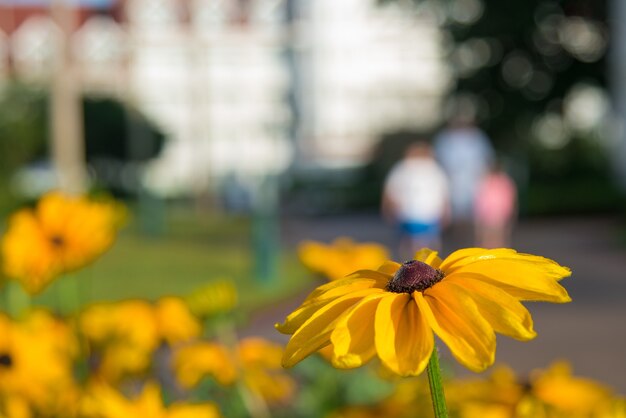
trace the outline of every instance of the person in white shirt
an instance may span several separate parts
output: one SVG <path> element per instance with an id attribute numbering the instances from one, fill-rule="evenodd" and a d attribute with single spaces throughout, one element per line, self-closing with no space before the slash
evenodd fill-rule
<path id="1" fill-rule="evenodd" d="M 449 215 L 449 191 L 448 180 L 445 173 L 435 160 L 431 146 L 426 141 L 420 141 L 409 146 L 403 159 L 392 168 L 385 182 L 381 208 L 384 217 L 397 223 L 401 231 L 400 256 L 412 258 L 415 252 L 421 248 L 426 247 L 434 249 L 440 249 L 441 243 L 441 227 Z"/>

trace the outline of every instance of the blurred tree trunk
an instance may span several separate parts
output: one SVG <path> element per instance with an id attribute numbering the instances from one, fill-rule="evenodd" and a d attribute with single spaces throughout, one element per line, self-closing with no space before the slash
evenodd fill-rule
<path id="1" fill-rule="evenodd" d="M 87 177 L 82 110 L 80 78 L 72 58 L 71 37 L 77 25 L 77 14 L 68 0 L 52 0 L 50 4 L 50 15 L 61 30 L 60 38 L 55 53 L 52 74 L 50 108 L 50 121 L 51 129 L 50 146 L 54 168 L 57 176 L 58 186 L 62 191 L 75 194 L 84 192 L 87 187 Z"/>

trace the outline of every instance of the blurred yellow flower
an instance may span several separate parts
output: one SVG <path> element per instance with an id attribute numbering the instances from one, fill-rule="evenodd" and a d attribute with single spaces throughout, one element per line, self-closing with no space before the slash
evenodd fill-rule
<path id="1" fill-rule="evenodd" d="M 626 409 L 620 411 L 619 400 L 609 388 L 593 380 L 572 376 L 570 364 L 564 362 L 556 362 L 545 371 L 537 370 L 532 373 L 530 381 L 521 381 L 508 367 L 500 366 L 486 379 L 460 379 L 450 381 L 446 387 L 447 396 L 451 409 L 461 418 L 615 418 L 622 417 Z"/>
<path id="2" fill-rule="evenodd" d="M 220 313 L 228 312 L 236 306 L 238 297 L 236 288 L 233 282 L 229 280 L 215 280 L 195 290 L 185 298 L 185 302 L 196 316 L 203 318 L 212 315 Z"/>
<path id="3" fill-rule="evenodd" d="M 27 401 L 23 398 L 19 396 L 14 395 L 10 395 L 9 397 L 2 399 L 2 412 L 0 412 L 0 417 L 5 418 L 29 418 L 33 417 L 33 412 L 30 406 Z"/>
<path id="4" fill-rule="evenodd" d="M 98 344 L 106 343 L 116 340 L 123 340 L 129 343 L 149 350 L 155 348 L 158 344 L 160 336 L 152 305 L 147 301 L 136 299 L 132 299 L 113 303 L 103 303 L 90 306 L 81 313 L 80 320 L 80 330 L 90 340 Z"/>
<path id="5" fill-rule="evenodd" d="M 603 417 L 608 416 L 606 412 L 614 395 L 611 389 L 594 380 L 573 376 L 570 364 L 564 361 L 553 363 L 546 371 L 534 371 L 531 375 L 531 391 L 532 395 L 550 408 L 556 411 L 551 415 L 555 417 L 557 412 L 563 417 Z"/>
<path id="6" fill-rule="evenodd" d="M 242 339 L 237 348 L 242 377 L 249 390 L 269 403 L 276 403 L 283 402 L 291 398 L 295 391 L 295 382 L 292 377 L 282 371 L 281 362 L 283 350 L 281 346 L 261 338 L 251 338 Z"/>
<path id="7" fill-rule="evenodd" d="M 495 332 L 521 340 L 529 340 L 535 337 L 531 315 L 519 301 L 524 300 L 559 302 L 570 302 L 568 294 L 558 281 L 570 275 L 570 271 L 551 260 L 537 256 L 518 253 L 510 249 L 491 249 L 469 248 L 454 252 L 442 261 L 434 251 L 426 249 L 419 251 L 413 260 L 403 263 L 387 262 L 376 270 L 360 270 L 347 278 L 318 287 L 299 308 L 288 316 L 284 324 L 275 325 L 280 332 L 293 335 L 287 345 L 283 358 L 283 366 L 290 367 L 329 344 L 333 346 L 333 366 L 340 368 L 351 368 L 360 366 L 377 355 L 385 366 L 393 372 L 403 376 L 420 374 L 426 366 L 433 350 L 435 333 L 446 344 L 459 362 L 473 371 L 482 371 L 495 361 Z"/>
<path id="8" fill-rule="evenodd" d="M 10 219 L 7 232 L 2 241 L 2 254 L 4 262 L 4 271 L 6 275 L 19 281 L 28 293 L 33 294 L 39 293 L 57 276 L 80 268 L 92 262 L 112 245 L 120 224 L 120 206 L 110 202 L 93 201 L 85 197 L 70 197 L 56 192 L 44 195 L 39 201 L 35 209 L 23 209 L 14 214 Z"/>
<path id="9" fill-rule="evenodd" d="M 140 394 L 133 399 L 129 399 L 110 387 L 101 383 L 92 385 L 87 391 L 81 402 L 81 416 L 92 418 L 136 418 L 140 417 L 153 418 L 216 418 L 221 416 L 216 406 L 212 403 L 189 404 L 185 403 L 175 403 L 167 407 L 163 404 L 160 389 L 156 384 L 146 384 Z"/>
<path id="10" fill-rule="evenodd" d="M 323 243 L 312 241 L 305 241 L 300 244 L 298 248 L 298 255 L 303 264 L 312 271 L 319 273 L 330 280 L 338 280 L 359 269 L 376 269 L 388 259 L 389 255 L 387 249 L 379 244 L 371 243 L 358 243 L 347 237 L 341 237 L 334 240 L 331 244 L 327 245 Z"/>
<path id="11" fill-rule="evenodd" d="M 260 338 L 247 338 L 240 341 L 235 349 L 231 350 L 220 344 L 209 342 L 198 342 L 179 348 L 173 355 L 173 366 L 176 377 L 181 386 L 188 389 L 197 385 L 204 376 L 213 376 L 221 385 L 231 385 L 239 379 L 244 383 L 249 390 L 269 403 L 281 402 L 291 397 L 295 390 L 295 381 L 283 371 L 280 362 L 282 354 L 282 349 L 279 345 Z"/>
<path id="12" fill-rule="evenodd" d="M 197 385 L 204 376 L 209 375 L 215 378 L 217 382 L 223 385 L 228 385 L 233 384 L 236 378 L 237 370 L 232 358 L 226 347 L 220 344 L 209 342 L 197 342 L 178 348 L 173 355 L 173 367 L 177 380 L 182 387 L 188 389 Z"/>
<path id="13" fill-rule="evenodd" d="M 81 313 L 79 326 L 82 333 L 92 345 L 95 352 L 99 354 L 98 373 L 101 378 L 109 382 L 116 381 L 125 375 L 140 373 L 149 367 L 154 350 L 164 341 L 174 345 L 198 337 L 201 331 L 200 323 L 191 313 L 181 299 L 173 297 L 164 297 L 152 304 L 146 301 L 138 299 L 92 305 Z"/>
<path id="14" fill-rule="evenodd" d="M 487 379 L 480 378 L 452 379 L 446 386 L 446 398 L 451 409 L 457 412 L 458 418 L 512 418 L 516 406 L 524 395 L 526 389 L 524 385 L 518 381 L 514 371 L 505 366 L 497 366 Z"/>
<path id="15" fill-rule="evenodd" d="M 4 315 L 0 315 L 0 396 L 4 401 L 4 408 L 9 416 L 27 416 L 31 412 L 43 413 L 52 415 L 62 412 L 64 416 L 73 416 L 73 406 L 79 394 L 72 375 L 72 361 L 77 352 L 77 342 L 69 327 L 44 311 L 33 311 L 23 321 L 13 322 Z"/>
<path id="16" fill-rule="evenodd" d="M 197 318 L 192 314 L 189 308 L 182 299 L 174 297 L 164 297 L 155 302 L 154 313 L 159 335 L 170 344 L 174 344 L 187 341 L 200 335 L 201 329 L 201 325 Z"/>

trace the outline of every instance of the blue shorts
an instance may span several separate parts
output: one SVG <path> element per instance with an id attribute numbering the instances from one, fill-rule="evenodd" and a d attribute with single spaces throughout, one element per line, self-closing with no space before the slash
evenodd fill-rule
<path id="1" fill-rule="evenodd" d="M 427 223 L 412 221 L 408 221 L 400 223 L 400 229 L 403 234 L 415 237 L 438 237 L 440 233 L 440 226 L 438 222 Z"/>

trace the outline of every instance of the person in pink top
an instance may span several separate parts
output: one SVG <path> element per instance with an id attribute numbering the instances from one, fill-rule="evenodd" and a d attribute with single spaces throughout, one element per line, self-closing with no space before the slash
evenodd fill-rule
<path id="1" fill-rule="evenodd" d="M 510 243 L 512 228 L 517 212 L 517 189 L 513 181 L 502 168 L 500 164 L 495 163 L 489 172 L 484 176 L 479 185 L 475 198 L 474 209 L 477 245 L 486 248 L 508 247 Z"/>

